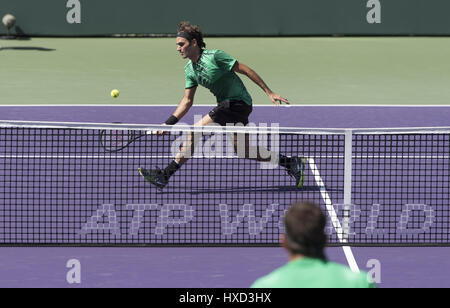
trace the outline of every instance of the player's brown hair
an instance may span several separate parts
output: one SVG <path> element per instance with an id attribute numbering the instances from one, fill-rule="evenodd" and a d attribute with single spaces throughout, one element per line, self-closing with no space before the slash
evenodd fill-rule
<path id="1" fill-rule="evenodd" d="M 203 39 L 203 34 L 199 26 L 195 25 L 191 25 L 189 21 L 183 21 L 179 23 L 178 28 L 178 32 L 183 32 L 189 34 L 192 38 L 196 40 L 199 47 L 202 49 L 206 48 L 206 44 Z"/>
<path id="2" fill-rule="evenodd" d="M 307 257 L 320 259 L 327 262 L 327 259 L 324 251 L 327 240 L 327 237 L 325 232 L 326 220 L 326 216 L 316 204 L 310 201 L 304 201 L 293 204 L 289 210 L 288 210 L 284 219 L 285 227 L 286 245 L 288 250 L 293 254 L 298 254 Z"/>

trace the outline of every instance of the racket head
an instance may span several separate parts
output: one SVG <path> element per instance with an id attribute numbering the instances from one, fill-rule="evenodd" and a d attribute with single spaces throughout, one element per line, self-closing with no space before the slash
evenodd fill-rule
<path id="1" fill-rule="evenodd" d="M 129 130 L 102 130 L 100 134 L 100 143 L 104 150 L 108 152 L 116 152 L 120 151 L 125 148 L 136 139 L 136 132 Z"/>

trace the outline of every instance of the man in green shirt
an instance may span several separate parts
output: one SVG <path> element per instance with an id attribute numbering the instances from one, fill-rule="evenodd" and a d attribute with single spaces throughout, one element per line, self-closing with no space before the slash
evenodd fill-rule
<path id="1" fill-rule="evenodd" d="M 328 261 L 324 252 L 327 237 L 325 233 L 326 218 L 318 206 L 311 202 L 302 202 L 295 204 L 288 210 L 284 219 L 285 227 L 285 234 L 281 236 L 281 240 L 282 246 L 289 252 L 289 262 L 271 273 L 255 281 L 251 287 L 254 288 L 371 288 L 376 286 L 369 281 L 365 273 L 354 273 L 348 268 L 338 264 Z"/>
<path id="2" fill-rule="evenodd" d="M 216 98 L 218 105 L 193 126 L 206 126 L 214 123 L 222 126 L 240 123 L 247 125 L 249 116 L 252 111 L 252 99 L 242 81 L 236 73 L 246 75 L 254 82 L 261 87 L 275 105 L 283 103 L 289 104 L 288 100 L 271 91 L 261 78 L 252 69 L 220 50 L 206 50 L 202 33 L 198 26 L 194 26 L 187 22 L 181 22 L 179 26 L 176 40 L 177 50 L 182 58 L 190 60 L 185 67 L 185 94 L 177 108 L 163 125 L 174 125 L 186 114 L 193 104 L 195 92 L 199 84 L 208 88 Z M 161 189 L 167 185 L 170 177 L 188 160 L 189 149 L 195 148 L 194 142 L 197 140 L 191 135 L 185 142 L 173 161 L 164 169 L 148 170 L 144 168 L 139 168 L 139 172 L 146 181 Z M 284 168 L 295 179 L 297 187 L 302 187 L 304 181 L 305 159 L 300 157 L 287 157 L 277 153 L 273 155 L 279 155 L 278 160 L 279 165 Z M 260 156 L 261 151 L 257 149 L 257 157 L 253 158 L 248 157 L 249 142 L 247 137 L 245 147 L 245 158 L 252 159 L 262 162 L 271 161 L 272 157 L 264 158 Z M 237 153 L 237 136 L 235 136 L 234 147 Z"/>

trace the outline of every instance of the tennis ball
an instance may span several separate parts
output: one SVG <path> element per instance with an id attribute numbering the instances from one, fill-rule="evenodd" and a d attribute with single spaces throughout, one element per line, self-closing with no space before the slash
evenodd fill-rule
<path id="1" fill-rule="evenodd" d="M 113 98 L 117 98 L 119 95 L 119 90 L 115 89 L 111 91 L 111 95 Z"/>

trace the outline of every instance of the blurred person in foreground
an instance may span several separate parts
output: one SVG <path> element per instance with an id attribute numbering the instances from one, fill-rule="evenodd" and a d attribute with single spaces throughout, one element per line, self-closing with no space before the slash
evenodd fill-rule
<path id="1" fill-rule="evenodd" d="M 345 266 L 328 261 L 324 251 L 327 238 L 325 231 L 326 221 L 326 217 L 319 207 L 310 201 L 296 203 L 289 209 L 284 219 L 285 229 L 285 234 L 281 236 L 281 245 L 289 252 L 289 262 L 271 273 L 255 281 L 251 287 L 254 288 L 373 288 L 377 286 L 373 283 L 369 282 L 366 273 L 355 273 Z"/>

